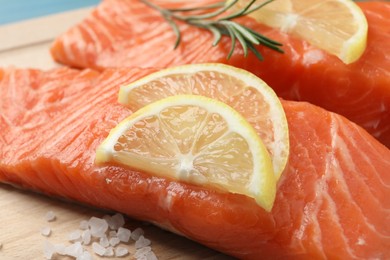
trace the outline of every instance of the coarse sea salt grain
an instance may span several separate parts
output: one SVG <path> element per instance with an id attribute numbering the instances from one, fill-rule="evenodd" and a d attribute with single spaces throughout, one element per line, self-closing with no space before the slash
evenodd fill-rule
<path id="1" fill-rule="evenodd" d="M 46 221 L 50 222 L 55 220 L 56 218 L 56 216 L 54 212 L 52 211 L 48 211 L 45 216 Z"/>
<path id="2" fill-rule="evenodd" d="M 106 220 L 111 230 L 116 230 L 120 227 L 124 226 L 125 222 L 124 216 L 121 214 L 117 213 L 112 216 L 106 215 L 102 218 Z"/>
<path id="3" fill-rule="evenodd" d="M 55 246 L 56 253 L 60 254 L 61 255 L 66 255 L 67 251 L 66 253 L 66 246 L 63 244 L 57 244 L 53 245 Z"/>
<path id="4" fill-rule="evenodd" d="M 111 246 L 115 246 L 119 244 L 120 243 L 120 239 L 116 237 L 112 237 L 109 239 L 109 243 Z"/>
<path id="5" fill-rule="evenodd" d="M 93 260 L 93 258 L 91 254 L 87 251 L 84 251 L 83 253 L 76 258 L 76 260 Z"/>
<path id="6" fill-rule="evenodd" d="M 79 230 L 75 230 L 68 234 L 68 240 L 73 242 L 74 241 L 80 240 L 81 238 L 81 231 Z"/>
<path id="7" fill-rule="evenodd" d="M 46 240 L 44 242 L 44 255 L 45 259 L 52 259 L 53 256 L 57 253 L 61 255 L 66 255 L 65 251 L 66 247 L 65 245 L 61 244 L 53 244 Z"/>
<path id="8" fill-rule="evenodd" d="M 115 256 L 118 257 L 122 257 L 128 255 L 129 253 L 128 249 L 124 247 L 120 246 L 119 245 L 116 249 L 115 247 Z"/>
<path id="9" fill-rule="evenodd" d="M 44 241 L 44 255 L 45 259 L 52 259 L 53 256 L 56 251 L 56 249 L 54 245 L 48 241 L 46 241 L 48 240 Z"/>
<path id="10" fill-rule="evenodd" d="M 92 244 L 92 248 L 94 253 L 100 256 L 104 256 L 106 249 L 107 248 L 105 248 L 98 243 L 97 242 L 93 242 Z"/>
<path id="11" fill-rule="evenodd" d="M 131 237 L 134 241 L 138 240 L 140 236 L 144 234 L 144 233 L 143 229 L 139 228 L 137 228 L 131 233 Z"/>
<path id="12" fill-rule="evenodd" d="M 106 248 L 105 251 L 104 256 L 109 257 L 114 256 L 114 248 L 110 246 Z"/>
<path id="13" fill-rule="evenodd" d="M 137 249 L 148 246 L 152 243 L 151 242 L 148 238 L 147 240 L 142 234 L 135 243 L 135 248 Z"/>
<path id="14" fill-rule="evenodd" d="M 117 232 L 117 236 L 121 242 L 127 243 L 129 241 L 130 237 L 132 234 L 130 230 L 126 228 L 120 227 Z"/>
<path id="15" fill-rule="evenodd" d="M 134 256 L 136 260 L 158 260 L 157 256 L 154 253 L 150 248 L 148 251 L 140 252 L 136 252 L 136 254 Z"/>
<path id="16" fill-rule="evenodd" d="M 91 217 L 89 221 L 89 225 L 91 233 L 91 234 L 93 237 L 97 237 L 99 238 L 105 236 L 105 234 L 108 228 L 108 224 L 106 220 L 99 218 L 95 217 Z"/>
<path id="17" fill-rule="evenodd" d="M 81 242 L 85 245 L 89 245 L 91 241 L 91 234 L 89 228 L 88 230 L 84 230 L 82 233 L 81 238 Z"/>
<path id="18" fill-rule="evenodd" d="M 148 252 L 146 255 L 146 259 L 149 260 L 158 260 L 158 259 L 154 252 L 152 251 Z"/>
<path id="19" fill-rule="evenodd" d="M 113 230 L 117 230 L 119 228 L 124 226 L 125 222 L 124 216 L 121 214 L 117 213 L 113 215 L 112 218 L 113 223 L 112 228 Z"/>
<path id="20" fill-rule="evenodd" d="M 110 244 L 108 238 L 105 236 L 101 237 L 99 240 L 99 244 L 104 247 L 108 247 Z"/>
<path id="21" fill-rule="evenodd" d="M 70 256 L 75 258 L 83 254 L 83 248 L 80 242 L 76 242 L 76 243 L 70 245 L 65 248 L 65 252 L 64 250 L 65 255 Z"/>
<path id="22" fill-rule="evenodd" d="M 113 225 L 113 223 L 112 216 L 108 215 L 104 215 L 103 218 L 107 223 L 110 229 L 114 229 L 110 227 L 114 226 Z"/>
<path id="23" fill-rule="evenodd" d="M 147 253 L 151 251 L 151 247 L 149 246 L 147 246 L 136 250 L 135 254 L 134 255 L 135 258 L 139 258 L 145 256 Z"/>
<path id="24" fill-rule="evenodd" d="M 46 226 L 46 227 L 41 228 L 41 235 L 45 236 L 47 236 L 45 237 L 50 236 L 51 232 L 51 228 Z"/>

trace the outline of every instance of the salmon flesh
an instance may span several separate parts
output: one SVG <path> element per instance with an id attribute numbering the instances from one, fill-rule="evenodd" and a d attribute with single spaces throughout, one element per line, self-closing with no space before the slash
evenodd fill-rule
<path id="1" fill-rule="evenodd" d="M 291 100 L 306 101 L 342 115 L 361 126 L 389 148 L 390 145 L 390 2 L 380 1 L 358 2 L 368 21 L 368 38 L 367 47 L 362 57 L 356 62 L 346 65 L 336 57 L 310 45 L 306 42 L 259 24 L 249 17 L 238 19 L 239 22 L 283 44 L 284 54 L 262 47 L 258 48 L 264 57 L 264 62 L 260 61 L 252 54 L 245 58 L 239 43 L 231 59 L 227 59 L 231 44 L 230 38 L 224 37 L 216 47 L 212 46 L 213 36 L 211 32 L 179 23 L 182 39 L 178 49 L 173 49 L 176 37 L 170 26 L 159 13 L 137 0 L 104 0 L 86 19 L 57 38 L 51 48 L 52 57 L 57 61 L 72 67 L 101 69 L 116 67 L 164 67 L 192 63 L 216 62 L 225 63 L 251 71 L 269 84 L 281 98 Z M 165 0 L 155 0 L 161 4 L 165 3 L 165 7 L 196 6 L 203 6 L 216 0 L 188 1 L 171 1 L 169 6 Z"/>
<path id="2" fill-rule="evenodd" d="M 357 125 L 344 117 L 305 102 L 282 101 L 287 117 L 290 133 L 291 146 L 289 162 L 278 184 L 276 200 L 272 212 L 266 212 L 251 198 L 157 177 L 116 165 L 98 166 L 94 163 L 96 147 L 108 136 L 109 131 L 133 112 L 117 102 L 118 88 L 154 71 L 153 69 L 113 69 L 100 72 L 89 69 L 80 71 L 68 68 L 59 68 L 48 71 L 9 68 L 0 70 L 0 182 L 91 205 L 124 213 L 132 217 L 150 222 L 214 249 L 241 259 L 390 259 L 390 150 Z"/>

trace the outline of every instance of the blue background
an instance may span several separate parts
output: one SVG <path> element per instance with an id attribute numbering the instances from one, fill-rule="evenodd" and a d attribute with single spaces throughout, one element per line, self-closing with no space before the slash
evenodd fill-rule
<path id="1" fill-rule="evenodd" d="M 16 22 L 24 20 L 61 12 L 67 11 L 80 8 L 92 6 L 96 6 L 101 0 L 0 0 L 0 24 L 4 24 Z"/>

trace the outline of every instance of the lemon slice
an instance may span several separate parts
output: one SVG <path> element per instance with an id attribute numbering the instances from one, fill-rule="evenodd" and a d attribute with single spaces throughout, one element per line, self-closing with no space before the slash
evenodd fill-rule
<path id="1" fill-rule="evenodd" d="M 339 57 L 344 63 L 349 64 L 359 59 L 363 53 L 366 47 L 368 25 L 364 14 L 358 5 L 351 0 L 275 0 L 249 15 L 256 19 L 259 22 L 278 29 L 285 32 L 290 33 L 303 39 L 315 46 Z M 239 0 L 238 6 L 242 6 L 249 2 L 249 0 Z M 266 2 L 265 0 L 256 1 L 256 5 Z"/>
<path id="2" fill-rule="evenodd" d="M 215 188 L 252 197 L 265 210 L 270 211 L 274 202 L 276 189 L 276 182 L 270 157 L 264 145 L 254 129 L 239 113 L 224 103 L 207 97 L 191 95 L 178 95 L 157 101 L 142 108 L 124 120 L 113 129 L 103 143 L 97 148 L 96 163 L 114 162 L 155 175 Z"/>
<path id="3" fill-rule="evenodd" d="M 266 146 L 271 156 L 276 179 L 278 179 L 283 171 L 288 160 L 289 152 L 289 135 L 286 117 L 282 106 L 279 99 L 271 88 L 263 81 L 249 72 L 235 67 L 222 64 L 209 63 L 205 64 L 193 64 L 174 67 L 158 71 L 147 76 L 126 86 L 121 87 L 119 94 L 119 102 L 127 106 L 134 111 L 150 103 L 169 96 L 184 94 L 201 95 L 222 101 L 232 107 L 242 115 L 254 127 Z"/>

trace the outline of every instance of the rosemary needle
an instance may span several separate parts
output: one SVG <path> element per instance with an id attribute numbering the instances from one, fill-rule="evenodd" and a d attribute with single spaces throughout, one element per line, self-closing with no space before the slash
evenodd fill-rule
<path id="1" fill-rule="evenodd" d="M 174 45 L 174 49 L 178 47 L 181 41 L 181 33 L 176 21 L 177 20 L 184 22 L 190 25 L 208 30 L 213 34 L 214 38 L 212 45 L 215 46 L 219 43 L 223 35 L 231 38 L 231 48 L 227 56 L 228 60 L 233 54 L 237 40 L 241 45 L 243 49 L 245 58 L 250 50 L 259 60 L 263 60 L 263 57 L 255 47 L 257 45 L 263 45 L 273 50 L 283 53 L 281 48 L 282 44 L 267 37 L 254 30 L 232 20 L 241 17 L 253 12 L 261 8 L 274 0 L 270 0 L 256 6 L 253 6 L 257 0 L 252 0 L 242 8 L 232 13 L 227 13 L 233 7 L 237 4 L 238 0 L 229 1 L 227 5 L 224 1 L 205 6 L 189 8 L 185 8 L 165 9 L 147 0 L 139 0 L 148 6 L 160 12 L 164 18 L 172 28 L 176 36 L 176 41 Z M 226 12 L 227 15 L 223 16 Z"/>

